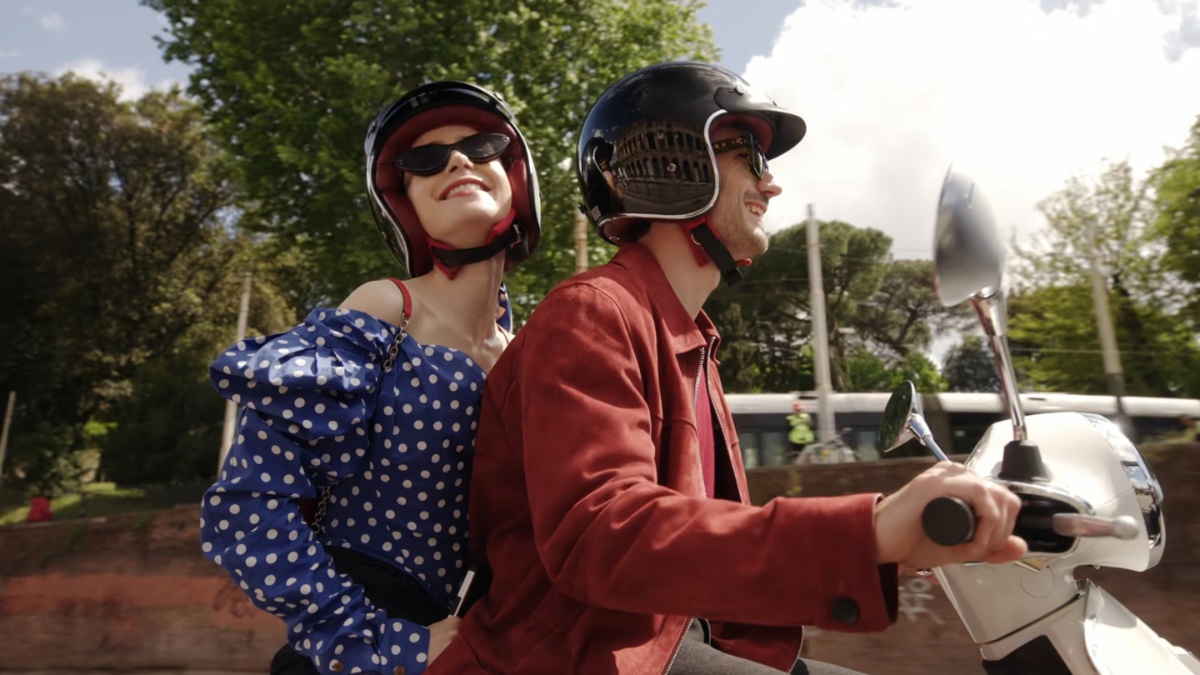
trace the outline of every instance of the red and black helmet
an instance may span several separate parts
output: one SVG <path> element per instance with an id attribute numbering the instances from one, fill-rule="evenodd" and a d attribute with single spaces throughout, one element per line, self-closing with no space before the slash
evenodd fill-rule
<path id="1" fill-rule="evenodd" d="M 473 84 L 454 81 L 438 81 L 413 89 L 383 111 L 369 127 L 365 145 L 368 197 L 376 223 L 387 247 L 412 276 L 424 275 L 434 267 L 436 255 L 439 262 L 454 266 L 480 260 L 504 249 L 506 257 L 505 269 L 511 269 L 529 256 L 537 245 L 540 235 L 540 195 L 535 164 L 526 142 L 509 107 L 498 94 Z M 410 148 L 416 139 L 430 130 L 453 124 L 469 126 L 483 132 L 501 133 L 509 137 L 510 143 L 501 158 L 510 181 L 515 217 L 504 241 L 509 243 L 489 254 L 490 246 L 455 250 L 441 245 L 434 247 L 405 192 L 402 172 L 395 165 L 396 156 Z"/>

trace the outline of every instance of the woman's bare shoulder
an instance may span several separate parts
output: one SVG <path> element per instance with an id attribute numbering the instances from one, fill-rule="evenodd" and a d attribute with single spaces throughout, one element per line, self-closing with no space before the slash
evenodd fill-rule
<path id="1" fill-rule="evenodd" d="M 394 325 L 399 325 L 403 319 L 405 308 L 405 297 L 397 285 L 390 279 L 380 279 L 364 283 L 355 290 L 338 306 L 342 309 L 351 309 L 363 312 Z"/>

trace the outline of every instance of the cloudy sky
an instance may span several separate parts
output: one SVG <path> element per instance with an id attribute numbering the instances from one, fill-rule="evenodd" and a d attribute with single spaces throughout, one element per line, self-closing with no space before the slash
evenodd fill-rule
<path id="1" fill-rule="evenodd" d="M 700 17 L 711 24 L 725 64 L 806 117 L 810 134 L 798 148 L 772 164 L 785 194 L 773 204 L 766 219 L 772 229 L 803 221 L 807 203 L 814 203 L 818 216 L 878 228 L 894 236 L 896 257 L 929 257 L 933 212 L 941 178 L 952 159 L 971 169 L 989 194 L 1003 226 L 1023 235 L 1042 224 L 1035 205 L 1074 175 L 1096 175 L 1105 160 L 1129 160 L 1140 169 L 1162 162 L 1164 147 L 1179 146 L 1200 110 L 1200 0 L 764 0 L 711 0 Z M 70 70 L 98 78 L 102 72 L 122 83 L 130 96 L 188 77 L 184 65 L 163 63 L 153 39 L 165 26 L 156 13 L 132 0 L 3 0 L 0 4 L 0 71 L 37 70 L 55 74 Z"/>

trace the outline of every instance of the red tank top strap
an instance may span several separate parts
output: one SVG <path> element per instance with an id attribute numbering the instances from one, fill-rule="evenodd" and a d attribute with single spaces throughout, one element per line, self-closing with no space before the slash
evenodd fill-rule
<path id="1" fill-rule="evenodd" d="M 406 319 L 411 319 L 412 313 L 412 303 L 410 293 L 402 281 L 397 278 L 389 278 L 400 290 L 404 298 L 404 315 Z"/>

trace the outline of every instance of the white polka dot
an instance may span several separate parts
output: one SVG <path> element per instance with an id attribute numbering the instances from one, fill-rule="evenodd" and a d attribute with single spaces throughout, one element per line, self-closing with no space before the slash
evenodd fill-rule
<path id="1" fill-rule="evenodd" d="M 269 474 L 264 472 L 265 473 L 262 473 L 260 477 L 262 481 L 262 482 L 266 483 L 271 481 L 271 478 Z"/>
<path id="2" fill-rule="evenodd" d="M 212 495 L 209 500 L 210 505 L 215 506 L 219 505 L 221 500 L 219 495 Z"/>
<path id="3" fill-rule="evenodd" d="M 338 423 L 335 421 L 331 420 L 328 424 L 330 430 L 337 430 L 338 428 Z"/>
<path id="4" fill-rule="evenodd" d="M 257 562 L 256 558 L 252 556 L 246 558 L 245 563 L 247 567 L 251 568 L 255 566 Z"/>
<path id="5" fill-rule="evenodd" d="M 240 506 L 236 504 L 234 504 L 230 506 L 229 511 L 231 514 L 236 515 L 240 512 Z"/>

